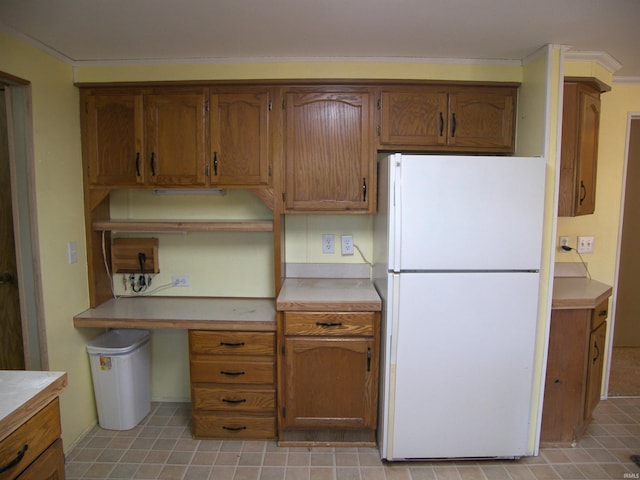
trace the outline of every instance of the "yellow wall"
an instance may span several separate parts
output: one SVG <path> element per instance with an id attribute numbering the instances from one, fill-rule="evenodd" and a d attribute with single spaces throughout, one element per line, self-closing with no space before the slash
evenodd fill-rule
<path id="1" fill-rule="evenodd" d="M 33 136 L 37 230 L 34 234 L 39 247 L 36 257 L 40 259 L 43 290 L 43 312 L 46 324 L 46 341 L 48 346 L 50 370 L 68 372 L 69 386 L 61 396 L 61 413 L 63 424 L 63 439 L 66 447 L 70 445 L 95 421 L 95 410 L 87 354 L 85 348 L 86 341 L 95 335 L 95 331 L 74 329 L 72 322 L 72 316 L 88 306 L 86 254 L 84 246 L 84 224 L 78 103 L 78 94 L 73 85 L 73 71 L 71 67 L 9 35 L 0 31 L 0 71 L 31 81 L 33 124 Z M 78 263 L 67 264 L 67 243 L 71 241 L 77 241 Z"/>

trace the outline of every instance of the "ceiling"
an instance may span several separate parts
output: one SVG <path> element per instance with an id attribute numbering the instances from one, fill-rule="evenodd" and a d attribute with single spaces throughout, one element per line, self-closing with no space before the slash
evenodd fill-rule
<path id="1" fill-rule="evenodd" d="M 640 82 L 640 0 L 256 0 L 0 0 L 0 29 L 20 37 L 75 65 L 108 63 L 234 62 L 292 60 L 427 60 L 520 61 L 548 43 L 571 47 L 570 52 L 599 52 L 612 63 L 615 77 L 629 77 Z"/>

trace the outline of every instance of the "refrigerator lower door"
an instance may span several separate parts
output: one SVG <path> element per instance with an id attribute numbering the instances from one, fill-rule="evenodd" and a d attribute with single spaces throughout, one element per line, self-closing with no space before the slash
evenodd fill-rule
<path id="1" fill-rule="evenodd" d="M 394 373 L 392 380 L 392 402 L 388 427 L 387 449 L 382 454 L 387 459 L 498 457 L 508 458 L 531 455 L 534 449 L 529 443 L 533 388 L 533 375 L 538 303 L 539 273 L 417 273 L 400 275 L 393 335 L 392 358 L 388 369 Z"/>

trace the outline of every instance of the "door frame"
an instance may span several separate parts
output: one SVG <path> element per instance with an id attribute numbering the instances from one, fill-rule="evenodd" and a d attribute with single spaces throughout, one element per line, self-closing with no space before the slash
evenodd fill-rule
<path id="1" fill-rule="evenodd" d="M 607 348 L 608 352 L 606 362 L 607 366 L 604 381 L 605 384 L 604 395 L 605 400 L 609 395 L 609 386 L 611 365 L 616 317 L 617 298 L 618 292 L 620 270 L 622 239 L 625 212 L 624 210 L 626 193 L 630 142 L 631 124 L 634 120 L 640 121 L 640 112 L 629 112 L 627 116 L 627 126 L 625 146 L 625 154 L 622 178 L 622 184 L 620 204 L 619 223 L 617 242 L 616 260 L 614 278 L 614 285 L 612 291 L 612 298 L 610 311 L 611 313 L 610 318 L 609 335 Z"/>
<path id="2" fill-rule="evenodd" d="M 17 273 L 25 364 L 25 370 L 48 370 L 49 366 L 43 308 L 43 299 L 38 236 L 35 186 L 31 82 L 0 71 L 0 84 L 4 89 L 6 108 L 9 149 L 9 163 Z"/>

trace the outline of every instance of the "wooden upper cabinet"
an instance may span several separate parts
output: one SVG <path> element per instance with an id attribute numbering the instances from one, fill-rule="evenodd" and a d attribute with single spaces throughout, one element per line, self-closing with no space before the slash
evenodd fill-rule
<path id="1" fill-rule="evenodd" d="M 577 216 L 595 213 L 596 182 L 600 108 L 600 93 L 607 90 L 603 86 L 590 79 L 582 81 L 565 81 L 564 86 L 562 135 L 558 216 Z"/>
<path id="2" fill-rule="evenodd" d="M 375 157 L 373 147 L 372 94 L 368 88 L 328 89 L 316 86 L 316 89 L 302 88 L 285 90 L 285 116 L 285 212 L 341 212 L 364 213 L 373 211 L 375 207 L 375 184 L 374 175 Z"/>
<path id="3" fill-rule="evenodd" d="M 144 116 L 146 155 L 145 161 L 150 182 L 156 185 L 185 185 L 204 185 L 206 181 L 205 169 L 206 165 L 205 154 L 206 150 L 205 135 L 205 97 L 204 88 L 188 91 L 172 89 L 164 92 L 151 93 L 144 96 Z"/>
<path id="4" fill-rule="evenodd" d="M 144 156 L 142 148 L 142 95 L 129 91 L 112 92 L 83 96 L 82 122 L 83 144 L 89 183 L 95 185 L 134 185 L 143 182 L 141 167 Z"/>
<path id="5" fill-rule="evenodd" d="M 417 87 L 413 88 L 396 88 L 382 91 L 380 98 L 381 120 L 380 131 L 380 145 L 408 145 L 418 147 L 429 145 L 437 145 L 442 146 L 446 144 L 447 123 L 447 92 L 436 88 Z"/>
<path id="6" fill-rule="evenodd" d="M 269 138 L 269 113 L 271 102 L 269 91 L 261 90 L 246 92 L 241 91 L 229 93 L 212 93 L 210 97 L 210 128 L 211 156 L 210 181 L 212 185 L 245 185 L 249 186 L 270 185 Z"/>
<path id="7" fill-rule="evenodd" d="M 517 86 L 482 86 L 436 85 L 408 86 L 394 86 L 382 89 L 379 102 L 380 111 L 379 146 L 383 150 L 396 149 L 420 151 L 453 151 L 487 153 L 513 153 L 515 148 L 515 131 Z"/>
<path id="8" fill-rule="evenodd" d="M 492 88 L 478 87 L 476 88 L 465 88 L 450 94 L 449 99 L 449 105 L 450 119 L 448 131 L 448 145 L 454 147 L 461 147 L 471 151 L 506 152 L 513 152 L 515 145 L 515 111 L 517 88 Z"/>

